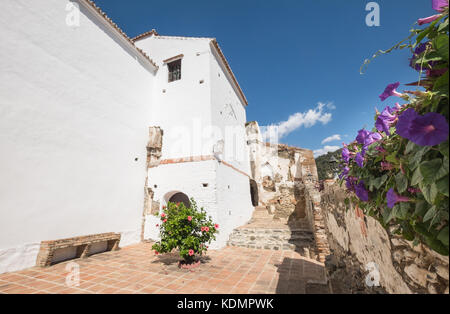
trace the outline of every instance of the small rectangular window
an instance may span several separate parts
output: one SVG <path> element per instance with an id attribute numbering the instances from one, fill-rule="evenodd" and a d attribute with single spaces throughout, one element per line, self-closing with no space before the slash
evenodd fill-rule
<path id="1" fill-rule="evenodd" d="M 178 59 L 167 64 L 168 68 L 168 81 L 171 82 L 182 79 L 181 78 L 181 59 Z"/>

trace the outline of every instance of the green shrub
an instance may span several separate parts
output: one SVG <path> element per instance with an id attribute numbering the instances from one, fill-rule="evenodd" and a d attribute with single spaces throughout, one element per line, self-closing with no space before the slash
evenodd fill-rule
<path id="1" fill-rule="evenodd" d="M 206 252 L 209 244 L 215 239 L 215 235 L 218 231 L 219 225 L 213 223 L 212 219 L 208 216 L 203 208 L 198 209 L 194 199 L 191 199 L 191 204 L 190 208 L 186 207 L 183 203 L 173 203 L 169 202 L 167 206 L 164 206 L 160 217 L 161 221 L 160 228 L 160 232 L 161 240 L 154 244 L 152 247 L 156 254 L 163 253 L 168 253 L 175 249 L 179 250 L 180 257 L 187 263 L 192 263 L 195 259 L 196 255 L 201 255 Z"/>

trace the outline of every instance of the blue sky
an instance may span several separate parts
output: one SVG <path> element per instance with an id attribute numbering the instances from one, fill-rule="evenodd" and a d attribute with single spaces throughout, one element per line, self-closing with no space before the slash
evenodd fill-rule
<path id="1" fill-rule="evenodd" d="M 393 105 L 396 100 L 391 98 L 381 103 L 378 97 L 387 84 L 394 82 L 408 83 L 417 80 L 419 74 L 408 67 L 409 51 L 398 51 L 375 59 L 361 76 L 359 70 L 363 61 L 379 49 L 386 49 L 409 35 L 409 30 L 418 18 L 432 15 L 431 0 L 388 0 L 376 1 L 380 7 L 380 27 L 369 27 L 365 25 L 366 7 L 368 0 L 226 0 L 155 1 L 149 0 L 94 0 L 131 38 L 155 27 L 160 35 L 201 36 L 217 38 L 249 102 L 247 109 L 247 121 L 257 120 L 260 125 L 278 124 L 291 119 L 280 142 L 314 150 L 323 149 L 324 145 L 340 146 L 342 141 L 350 142 L 361 127 L 373 127 L 374 106 L 381 110 L 387 104 Z M 343 139 L 322 144 L 323 139 L 337 134 Z M 314 125 L 307 124 L 300 121 L 317 121 Z M 333 105 L 323 105 L 319 112 L 318 103 Z"/>

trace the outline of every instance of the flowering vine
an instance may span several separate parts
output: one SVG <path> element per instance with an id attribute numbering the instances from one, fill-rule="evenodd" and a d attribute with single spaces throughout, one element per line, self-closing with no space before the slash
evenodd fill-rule
<path id="1" fill-rule="evenodd" d="M 386 106 L 381 112 L 376 111 L 374 128 L 370 130 L 361 129 L 353 142 L 343 145 L 340 179 L 351 193 L 348 200 L 358 204 L 365 213 L 377 219 L 385 228 L 417 244 L 424 243 L 440 254 L 449 255 L 449 141 L 448 64 L 449 54 L 448 49 L 449 11 L 448 0 L 432 0 L 432 6 L 439 14 L 417 20 L 417 25 L 427 25 L 422 29 L 412 29 L 406 45 L 405 40 L 386 51 L 378 51 L 384 54 L 395 49 L 411 49 L 410 66 L 419 72 L 419 81 L 405 85 L 416 86 L 416 90 L 399 92 L 400 82 L 389 83 L 379 97 L 382 102 L 397 98 L 407 102 L 403 105 Z"/>

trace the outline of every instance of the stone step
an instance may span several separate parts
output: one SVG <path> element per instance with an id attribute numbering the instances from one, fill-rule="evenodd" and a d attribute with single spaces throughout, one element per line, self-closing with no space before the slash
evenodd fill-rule
<path id="1" fill-rule="evenodd" d="M 314 252 L 314 237 L 312 232 L 309 229 L 280 227 L 278 228 L 255 228 L 243 227 L 235 229 L 229 238 L 228 245 L 242 247 L 260 249 L 283 250 L 294 250 L 298 252 L 303 256 L 307 258 L 316 258 Z"/>
<path id="2" fill-rule="evenodd" d="M 273 219 L 273 215 L 271 215 L 266 211 L 254 211 L 252 217 L 253 218 L 268 218 Z"/>
<path id="3" fill-rule="evenodd" d="M 263 206 L 256 206 L 255 208 L 254 206 L 254 211 L 263 211 L 268 212 L 267 208 Z"/>
<path id="4" fill-rule="evenodd" d="M 290 243 L 286 242 L 282 243 L 269 243 L 271 242 L 265 243 L 258 242 L 236 241 L 229 241 L 228 244 L 230 246 L 234 246 L 241 247 L 258 249 L 279 250 L 291 250 L 300 251 L 301 255 L 308 258 L 312 258 L 311 255 L 311 246 L 307 243 Z"/>

